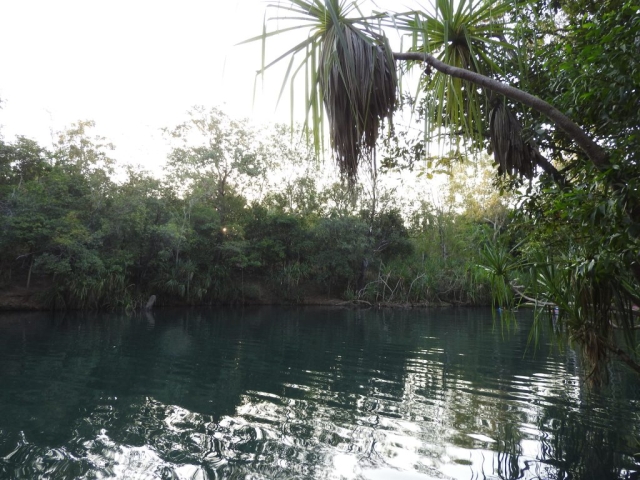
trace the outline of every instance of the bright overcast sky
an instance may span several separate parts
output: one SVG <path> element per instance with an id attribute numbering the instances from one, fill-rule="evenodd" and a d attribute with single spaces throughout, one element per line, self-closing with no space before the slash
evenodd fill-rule
<path id="1" fill-rule="evenodd" d="M 255 73 L 261 62 L 261 43 L 234 46 L 261 33 L 266 4 L 265 0 L 177 0 L 171 1 L 129 0 L 0 0 L 0 100 L 0 133 L 8 141 L 15 135 L 23 135 L 50 146 L 53 132 L 59 131 L 79 120 L 95 120 L 95 133 L 104 136 L 117 146 L 113 156 L 120 161 L 139 164 L 159 173 L 165 160 L 167 147 L 159 129 L 173 126 L 184 120 L 186 111 L 193 105 L 218 106 L 234 117 L 250 117 L 257 122 L 289 122 L 288 92 L 276 111 L 276 102 L 286 62 L 277 70 L 267 72 L 264 90 L 258 89 L 254 105 L 253 96 Z M 286 39 L 272 38 L 267 44 L 267 59 L 273 59 L 291 46 Z M 376 0 L 375 8 L 402 8 L 393 0 Z"/>
<path id="2" fill-rule="evenodd" d="M 234 47 L 239 41 L 261 34 L 265 3 L 259 0 L 186 0 L 176 1 L 118 0 L 100 1 L 78 0 L 0 0 L 0 97 L 3 101 L 0 116 L 1 133 L 8 140 L 18 133 L 48 145 L 51 140 L 50 132 L 60 130 L 78 120 L 96 120 L 96 131 L 116 144 L 115 157 L 120 160 L 144 164 L 152 169 L 164 161 L 164 142 L 159 128 L 178 124 L 192 105 L 219 106 L 233 116 L 254 118 L 258 121 L 288 121 L 289 108 L 279 108 L 275 115 L 275 94 L 258 95 L 253 106 L 253 89 L 255 74 L 260 65 L 260 43 Z M 266 78 L 275 85 L 277 74 Z"/>

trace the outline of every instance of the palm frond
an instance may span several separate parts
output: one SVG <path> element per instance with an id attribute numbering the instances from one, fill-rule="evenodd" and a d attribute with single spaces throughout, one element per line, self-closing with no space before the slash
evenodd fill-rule
<path id="1" fill-rule="evenodd" d="M 491 1 L 485 0 L 434 0 L 430 8 L 394 16 L 387 24 L 406 35 L 411 41 L 410 51 L 429 53 L 447 64 L 486 75 L 503 73 L 500 66 L 504 51 L 514 49 L 504 39 L 510 32 L 507 16 L 513 5 L 512 0 Z M 462 133 L 479 144 L 483 144 L 486 125 L 483 113 L 489 110 L 488 98 L 481 89 L 468 82 L 454 79 L 438 72 L 423 77 L 420 91 L 427 92 L 425 118 L 425 136 L 435 130 L 443 129 L 456 134 Z"/>
<path id="2" fill-rule="evenodd" d="M 306 131 L 310 131 L 318 154 L 323 144 L 322 134 L 325 108 L 328 122 L 331 146 L 341 172 L 351 181 L 355 180 L 361 158 L 369 155 L 374 151 L 381 122 L 386 118 L 390 120 L 396 105 L 397 79 L 392 51 L 384 34 L 370 22 L 382 18 L 384 14 L 362 15 L 356 2 L 341 0 L 291 0 L 288 4 L 276 2 L 269 5 L 294 15 L 274 17 L 280 22 L 306 20 L 304 25 L 309 31 L 307 38 L 300 41 L 268 64 L 263 64 L 260 74 L 286 58 L 290 57 L 279 98 L 284 90 L 285 85 L 289 83 L 293 102 L 294 81 L 300 72 L 304 72 Z M 263 47 L 268 38 L 298 30 L 300 26 L 296 25 L 269 32 L 264 27 L 263 34 L 249 39 L 242 43 L 262 41 Z M 355 11 L 360 15 L 352 18 L 348 16 Z"/>
<path id="3" fill-rule="evenodd" d="M 522 128 L 518 120 L 503 101 L 497 100 L 490 114 L 490 142 L 495 161 L 498 166 L 498 173 L 502 175 L 519 175 L 532 179 L 537 162 L 536 157 L 540 155 L 535 145 L 524 140 L 522 134 Z"/>
<path id="4" fill-rule="evenodd" d="M 356 177 L 360 158 L 371 154 L 375 147 L 381 122 L 385 117 L 390 120 L 395 108 L 397 81 L 395 71 L 395 64 L 386 38 L 357 30 L 349 25 L 334 25 L 325 38 L 321 59 L 320 82 L 329 123 L 331 143 L 341 172 L 352 180 Z"/>

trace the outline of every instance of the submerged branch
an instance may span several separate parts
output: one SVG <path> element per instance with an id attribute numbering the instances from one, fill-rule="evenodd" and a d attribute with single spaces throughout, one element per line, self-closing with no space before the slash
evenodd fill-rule
<path id="1" fill-rule="evenodd" d="M 629 356 L 630 355 L 618 347 L 610 344 L 605 344 L 605 347 L 610 351 L 619 357 L 619 359 L 625 363 L 636 372 L 640 374 L 640 365 Z"/>

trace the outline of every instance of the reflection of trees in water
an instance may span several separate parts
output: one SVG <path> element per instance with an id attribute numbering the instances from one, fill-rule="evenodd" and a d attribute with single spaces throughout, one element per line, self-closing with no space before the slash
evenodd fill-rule
<path id="1" fill-rule="evenodd" d="M 12 349 L 16 358 L 30 358 L 26 371 L 16 363 L 0 374 L 0 383 L 18 372 L 38 379 L 51 407 L 46 423 L 55 425 L 49 436 L 40 434 L 45 420 L 26 429 L 27 439 L 46 445 L 79 435 L 86 440 L 104 427 L 116 445 L 151 446 L 159 456 L 158 465 L 168 472 L 182 461 L 198 465 L 206 475 L 223 477 L 260 472 L 268 478 L 280 473 L 307 478 L 325 478 L 335 471 L 338 457 L 354 460 L 348 467 L 359 471 L 384 465 L 436 475 L 457 462 L 468 471 L 497 478 L 616 478 L 623 467 L 634 468 L 633 459 L 614 452 L 629 452 L 631 439 L 638 436 L 638 421 L 627 421 L 628 407 L 619 407 L 613 417 L 605 412 L 586 415 L 587 408 L 604 409 L 611 406 L 595 394 L 588 404 L 569 352 L 549 361 L 545 350 L 526 354 L 527 322 L 509 332 L 497 332 L 473 311 L 437 311 L 425 321 L 415 312 L 392 311 L 372 312 L 332 309 L 262 309 L 156 311 L 152 322 L 146 317 L 73 318 L 37 326 L 33 329 L 1 327 L 0 346 Z M 620 406 L 625 398 L 633 398 L 623 374 L 616 371 L 609 401 Z M 32 408 L 14 409 L 24 420 L 43 407 L 32 399 Z M 467 434 L 484 435 L 496 443 L 481 442 Z M 60 381 L 70 381 L 66 389 L 59 389 Z"/>
<path id="2" fill-rule="evenodd" d="M 516 479 L 525 478 L 526 471 L 530 468 L 531 460 L 524 460 L 524 468 L 521 467 L 520 458 L 523 454 L 521 444 L 522 436 L 517 428 L 513 425 L 509 423 L 503 430 L 504 437 L 500 438 L 498 450 L 494 459 L 494 470 L 500 479 Z"/>
<path id="3" fill-rule="evenodd" d="M 540 439 L 543 456 L 545 463 L 553 467 L 558 478 L 570 477 L 584 479 L 633 478 L 625 476 L 626 469 L 634 469 L 634 463 L 632 458 L 621 453 L 629 450 L 629 442 L 633 437 L 634 427 L 626 428 L 621 425 L 611 425 L 607 426 L 599 425 L 591 419 L 586 419 L 589 425 L 585 427 L 585 419 L 572 412 L 565 412 L 563 416 L 553 419 L 549 431 Z M 635 464 L 636 471 L 639 466 Z"/>
<path id="4" fill-rule="evenodd" d="M 438 426 L 453 426 L 460 432 L 482 432 L 498 441 L 493 469 L 499 478 L 523 478 L 534 475 L 546 464 L 553 465 L 553 457 L 542 448 L 524 453 L 521 446 L 524 441 L 538 441 L 540 433 L 525 433 L 518 427 L 529 424 L 539 428 L 543 435 L 547 435 L 545 426 L 540 420 L 547 410 L 557 409 L 550 414 L 554 418 L 564 418 L 572 402 L 580 401 L 581 386 L 575 377 L 566 383 L 567 373 L 560 364 L 540 382 L 532 375 L 539 372 L 540 363 L 522 359 L 525 336 L 520 336 L 518 354 L 507 355 L 506 351 L 513 348 L 512 339 L 494 338 L 492 344 L 482 346 L 496 353 L 491 357 L 501 360 L 495 367 L 504 372 L 504 376 L 491 383 L 495 375 L 478 348 L 474 348 L 473 341 L 481 332 L 466 332 L 443 339 L 436 327 L 430 332 L 430 326 L 420 325 L 422 337 L 432 337 L 437 348 L 415 342 L 405 348 L 406 355 L 387 358 L 384 367 L 391 377 L 403 379 L 397 383 L 380 377 L 381 340 L 389 343 L 395 333 L 394 328 L 411 332 L 412 323 L 403 324 L 401 319 L 395 318 L 393 322 L 381 322 L 382 331 L 368 330 L 369 336 L 363 337 L 364 349 L 344 331 L 337 332 L 346 348 L 335 356 L 333 364 L 322 355 L 325 345 L 333 345 L 335 339 L 316 339 L 312 351 L 299 350 L 297 354 L 314 370 L 331 373 L 323 381 L 334 389 L 333 395 L 318 385 L 305 391 L 305 395 L 284 389 L 285 397 L 305 398 L 310 401 L 304 408 L 312 410 L 314 418 L 321 418 L 319 430 L 309 435 L 331 445 L 357 452 L 362 459 L 378 455 L 374 463 L 392 456 L 394 452 L 388 440 L 389 422 L 394 416 L 415 422 L 440 419 L 427 430 L 411 433 L 422 442 L 415 450 L 422 456 L 438 459 L 445 455 L 440 439 L 446 437 L 446 429 Z M 349 436 L 337 441 L 336 436 L 323 430 L 322 425 L 341 425 L 340 408 L 355 409 L 355 421 L 366 425 L 350 438 L 363 438 L 362 444 L 348 445 Z M 345 364 L 367 365 L 368 381 L 360 384 L 359 394 L 353 394 L 353 378 L 341 374 Z M 553 433 L 557 443 L 572 443 L 576 434 L 587 441 L 592 437 L 583 434 L 588 425 L 581 424 L 578 419 L 575 431 L 565 435 L 560 430 Z M 563 469 L 576 475 L 587 468 L 579 455 L 566 460 Z M 511 386 L 513 374 L 532 379 L 517 386 L 525 389 L 526 396 Z M 545 405 L 533 405 L 533 393 L 553 400 Z M 296 328 L 281 334 L 299 336 L 300 323 Z M 447 352 L 466 354 L 453 361 Z M 610 444 L 612 449 L 619 451 L 622 447 L 619 442 Z M 460 445 L 472 449 L 472 442 Z M 371 349 L 365 344 L 368 339 L 372 341 Z M 323 406 L 334 407 L 323 410 Z"/>

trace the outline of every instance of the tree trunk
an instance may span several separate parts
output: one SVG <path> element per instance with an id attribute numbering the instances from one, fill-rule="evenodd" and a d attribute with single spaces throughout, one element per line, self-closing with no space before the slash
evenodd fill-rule
<path id="1" fill-rule="evenodd" d="M 472 71 L 452 66 L 437 59 L 430 54 L 418 52 L 411 52 L 407 53 L 394 53 L 394 59 L 399 60 L 425 62 L 444 74 L 467 81 L 505 96 L 510 99 L 521 103 L 532 108 L 550 119 L 570 137 L 581 148 L 596 167 L 601 171 L 609 168 L 610 164 L 606 151 L 593 140 L 576 124 L 572 120 L 550 104 L 535 96 L 511 86 Z"/>
<path id="2" fill-rule="evenodd" d="M 30 284 L 32 271 L 34 260 L 34 255 L 31 255 L 31 259 L 29 268 L 26 286 L 27 291 L 30 287 Z"/>
<path id="3" fill-rule="evenodd" d="M 156 299 L 156 297 L 155 295 L 151 295 L 147 302 L 145 306 L 145 310 L 148 311 L 150 311 L 153 307 L 155 303 Z"/>
<path id="4" fill-rule="evenodd" d="M 368 260 L 365 258 L 362 260 L 360 272 L 358 279 L 356 288 L 358 293 L 359 292 L 364 288 L 365 284 L 365 277 L 367 269 L 369 264 Z"/>

